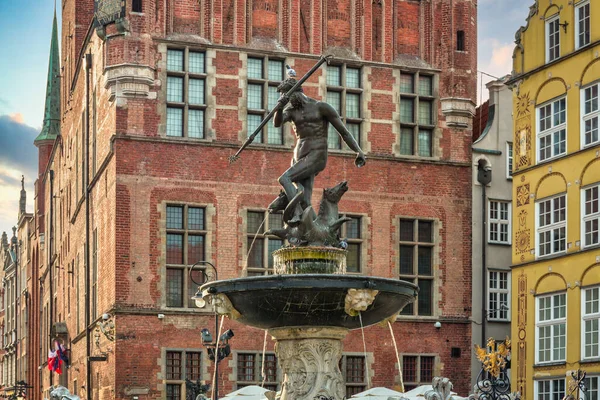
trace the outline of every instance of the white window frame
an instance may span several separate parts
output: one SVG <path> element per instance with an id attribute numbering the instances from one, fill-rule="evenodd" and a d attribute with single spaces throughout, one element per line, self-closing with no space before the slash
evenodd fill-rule
<path id="1" fill-rule="evenodd" d="M 557 254 L 561 254 L 566 252 L 567 230 L 567 216 L 568 209 L 566 193 L 565 193 L 541 199 L 535 203 L 535 225 L 536 229 L 535 236 L 535 250 L 536 258 L 548 257 Z M 551 222 L 547 225 L 541 227 L 539 223 L 540 211 L 540 204 L 549 202 L 550 206 L 550 211 Z M 554 206 L 554 200 L 563 197 L 564 197 L 565 207 L 564 216 L 564 220 L 560 221 L 555 221 L 554 214 L 556 210 Z M 550 243 L 551 245 L 549 253 L 542 254 L 541 249 L 541 243 L 539 237 L 539 233 L 545 233 L 550 231 Z M 555 237 L 556 230 L 560 229 L 564 228 L 565 233 L 563 238 L 564 244 L 564 249 L 556 251 L 554 251 L 554 245 L 555 241 L 560 240 Z"/>
<path id="2" fill-rule="evenodd" d="M 585 86 L 580 89 L 580 142 L 581 148 L 593 146 L 597 145 L 600 141 L 600 82 L 595 82 Z M 586 114 L 585 111 L 585 101 L 586 103 L 585 94 L 586 90 L 593 88 L 595 86 L 597 87 L 598 95 L 597 101 L 598 105 L 596 110 Z M 597 140 L 586 143 L 585 133 L 585 122 L 595 119 L 597 120 L 598 130 L 598 138 Z"/>
<path id="3" fill-rule="evenodd" d="M 566 329 L 567 311 L 566 300 L 567 302 L 566 292 L 561 292 L 536 297 L 535 302 L 535 317 L 536 321 L 535 338 L 535 364 L 538 365 L 549 364 L 566 361 L 566 345 L 568 338 Z M 539 360 L 540 334 L 540 328 L 551 327 L 550 344 L 550 359 L 542 361 Z M 564 358 L 554 358 L 555 340 L 556 336 L 554 332 L 554 328 L 559 326 L 564 324 L 565 339 Z M 550 319 L 540 321 L 540 301 L 550 299 Z M 555 318 L 554 313 L 557 307 L 556 300 L 560 296 L 564 296 L 564 306 L 557 306 L 560 307 L 564 307 L 564 317 Z"/>
<path id="4" fill-rule="evenodd" d="M 489 270 L 488 274 L 487 306 L 487 319 L 490 321 L 510 322 L 510 311 L 511 289 L 511 275 L 510 271 L 494 270 Z M 498 306 L 494 309 L 491 308 L 490 301 L 493 294 L 498 296 L 497 302 Z M 500 279 L 503 274 L 506 278 L 506 288 L 500 288 Z M 495 281 L 497 286 L 493 288 L 492 281 L 492 274 L 497 274 Z M 500 298 L 502 294 L 506 294 L 506 301 L 502 302 Z M 506 318 L 501 317 L 502 312 L 506 312 Z M 506 306 L 505 310 L 500 309 L 502 304 Z"/>
<path id="5" fill-rule="evenodd" d="M 502 244 L 511 245 L 511 201 L 497 200 L 490 199 L 488 202 L 488 243 L 497 244 Z M 501 230 L 499 229 L 503 226 L 507 226 L 506 240 L 501 240 Z M 507 208 L 506 213 L 506 218 L 501 218 L 501 204 L 505 204 Z M 493 240 L 492 237 L 492 228 L 495 226 L 497 230 L 497 239 Z M 493 203 L 497 204 L 496 212 L 496 218 L 492 218 L 493 214 L 492 205 Z"/>
<path id="6" fill-rule="evenodd" d="M 514 150 L 512 142 L 507 142 L 506 145 L 506 169 L 507 179 L 512 180 L 513 176 L 514 159 L 513 154 L 513 150 Z"/>
<path id="7" fill-rule="evenodd" d="M 534 391 L 534 400 L 546 400 L 561 399 L 564 397 L 566 389 L 566 383 L 564 378 L 553 378 L 555 379 L 539 380 L 535 380 Z M 544 397 L 540 397 L 541 395 L 539 389 L 539 385 L 544 382 L 550 382 L 550 392 Z M 562 380 L 563 387 L 562 396 L 560 394 L 558 386 Z"/>
<path id="8" fill-rule="evenodd" d="M 567 121 L 568 116 L 567 113 L 568 108 L 566 96 L 564 95 L 542 104 L 536 107 L 536 158 L 537 162 L 547 161 L 567 154 L 567 140 L 568 142 Z M 541 131 L 540 117 L 541 109 L 547 107 L 550 106 L 550 112 L 549 119 L 552 126 Z M 550 156 L 542 159 L 540 152 L 541 144 L 540 146 L 541 139 L 548 137 L 546 136 L 551 136 L 552 142 L 550 146 Z M 558 125 L 554 125 L 554 116 L 556 113 L 557 106 L 563 99 L 565 103 L 564 112 L 565 115 L 564 122 Z M 554 141 L 554 134 L 558 133 L 564 129 L 565 144 L 564 145 L 564 152 L 556 153 L 554 148 L 556 143 L 561 143 Z"/>
<path id="9" fill-rule="evenodd" d="M 600 244 L 600 184 L 596 183 L 585 187 L 581 189 L 581 237 L 582 248 L 592 247 Z M 587 192 L 594 189 L 597 189 L 597 197 L 595 201 L 595 206 L 598 211 L 594 212 L 593 209 L 593 201 L 592 204 L 592 209 L 590 214 L 586 214 Z M 587 237 L 587 222 L 592 223 L 596 222 L 598 231 L 597 235 L 599 240 L 596 242 L 588 242 Z"/>
<path id="10" fill-rule="evenodd" d="M 579 49 L 588 46 L 591 42 L 591 26 L 592 28 L 591 19 L 591 6 L 589 0 L 584 0 L 586 1 L 582 1 L 575 5 L 574 23 L 575 25 L 575 49 Z M 587 5 L 588 5 L 589 9 L 587 18 L 589 22 L 588 42 L 582 45 L 581 45 L 579 41 L 579 37 L 582 32 L 580 30 L 580 26 L 579 13 L 580 9 Z"/>
<path id="11" fill-rule="evenodd" d="M 555 14 L 555 15 L 545 20 L 545 46 L 546 64 L 560 58 L 560 25 L 559 14 Z M 551 34 L 556 34 L 557 43 L 553 49 L 558 45 L 558 55 L 551 59 L 550 36 Z M 550 32 L 551 24 L 555 23 L 556 21 L 556 32 Z"/>
<path id="12" fill-rule="evenodd" d="M 586 330 L 585 328 L 586 322 L 596 321 L 596 329 L 600 337 L 600 314 L 600 286 L 593 286 L 595 287 L 582 288 L 581 293 L 581 359 L 584 360 L 596 359 L 600 358 L 600 339 L 599 337 L 596 344 L 595 342 L 595 354 L 590 356 L 586 356 L 586 347 L 588 343 L 586 339 Z M 590 313 L 586 313 L 587 297 L 588 293 L 592 293 L 595 292 L 595 301 L 597 310 L 592 309 Z"/>
<path id="13" fill-rule="evenodd" d="M 598 399 L 600 395 L 600 376 L 596 375 L 591 375 L 593 376 L 588 375 L 584 380 L 585 385 L 588 390 L 585 395 L 580 394 L 579 400 L 589 400 L 594 398 L 594 391 L 595 393 L 595 398 Z M 592 385 L 592 381 L 594 384 Z"/>

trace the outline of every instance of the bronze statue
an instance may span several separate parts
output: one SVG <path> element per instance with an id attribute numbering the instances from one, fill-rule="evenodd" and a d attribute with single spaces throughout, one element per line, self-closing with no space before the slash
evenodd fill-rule
<path id="1" fill-rule="evenodd" d="M 365 156 L 359 145 L 343 123 L 337 111 L 328 103 L 316 100 L 306 96 L 300 87 L 289 94 L 290 89 L 294 87 L 297 81 L 293 77 L 289 77 L 278 86 L 278 90 L 282 95 L 282 102 L 287 104 L 283 110 L 279 109 L 275 112 L 273 123 L 275 127 L 279 127 L 287 122 L 291 122 L 297 139 L 291 166 L 278 179 L 283 188 L 283 192 L 268 206 L 271 212 L 284 210 L 290 201 L 299 193 L 303 193 L 300 203 L 302 210 L 310 206 L 315 176 L 325 168 L 328 155 L 327 137 L 329 124 L 332 124 L 348 147 L 357 153 L 355 163 L 357 167 L 362 167 L 366 161 Z M 297 213 L 289 222 L 294 223 L 300 219 Z"/>

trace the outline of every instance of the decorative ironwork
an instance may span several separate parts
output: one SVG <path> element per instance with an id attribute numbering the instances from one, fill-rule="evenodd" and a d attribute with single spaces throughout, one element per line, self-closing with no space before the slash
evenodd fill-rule
<path id="1" fill-rule="evenodd" d="M 563 400 L 576 400 L 581 398 L 580 392 L 585 393 L 587 392 L 587 388 L 585 385 L 584 381 L 586 377 L 586 372 L 579 369 L 575 371 L 571 371 L 571 379 L 570 379 L 567 391 Z"/>
<path id="2" fill-rule="evenodd" d="M 493 378 L 499 378 L 501 371 L 505 369 L 508 360 L 507 359 L 510 353 L 511 343 L 508 338 L 503 342 L 497 343 L 493 338 L 489 338 L 485 350 L 477 345 L 476 346 L 476 352 L 478 359 L 483 363 L 483 370 L 490 374 Z"/>
<path id="3" fill-rule="evenodd" d="M 469 400 L 513 400 L 521 397 L 517 394 L 509 392 L 511 387 L 506 371 L 510 366 L 510 361 L 508 358 L 510 354 L 511 343 L 508 338 L 503 342 L 497 343 L 494 339 L 490 338 L 487 343 L 485 349 L 476 346 L 476 352 L 478 359 L 483 363 L 482 368 L 477 378 L 477 382 L 474 387 L 474 394 L 469 396 Z"/>

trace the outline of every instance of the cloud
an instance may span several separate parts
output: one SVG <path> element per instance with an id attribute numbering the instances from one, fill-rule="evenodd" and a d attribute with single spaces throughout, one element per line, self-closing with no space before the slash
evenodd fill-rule
<path id="1" fill-rule="evenodd" d="M 33 142 L 39 131 L 23 123 L 22 114 L 0 115 L 0 232 L 5 231 L 12 236 L 11 227 L 17 223 L 20 192 L 21 188 L 21 176 L 25 176 L 25 186 L 28 197 L 27 212 L 33 212 L 33 184 L 37 177 L 37 170 L 38 152 Z"/>
<path id="2" fill-rule="evenodd" d="M 486 59 L 481 59 L 480 57 L 478 69 L 487 75 L 481 74 L 483 73 L 478 74 L 478 104 L 485 102 L 489 96 L 488 90 L 485 86 L 486 83 L 495 79 L 489 76 L 490 75 L 499 78 L 501 78 L 512 72 L 512 57 L 514 48 L 514 44 L 510 43 L 502 43 L 495 39 L 488 39 L 481 45 L 486 45 L 491 48 L 491 53 Z"/>

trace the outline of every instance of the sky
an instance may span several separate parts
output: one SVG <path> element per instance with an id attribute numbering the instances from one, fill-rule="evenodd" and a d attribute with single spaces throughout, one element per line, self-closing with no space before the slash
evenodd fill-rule
<path id="1" fill-rule="evenodd" d="M 21 187 L 21 176 L 24 175 L 27 194 L 27 212 L 33 212 L 33 184 L 37 176 L 37 149 L 32 142 L 39 133 L 43 120 L 43 116 L 51 32 L 55 0 L 0 0 L 0 86 L 0 232 L 6 232 L 11 237 L 11 228 L 17 224 L 19 199 Z M 528 9 L 534 0 L 478 0 L 478 70 L 496 77 L 501 77 L 511 72 L 512 54 L 514 46 L 514 34 L 520 26 L 525 24 Z M 478 96 L 478 103 L 488 98 L 485 83 L 493 78 L 480 74 L 484 78 L 478 82 L 478 89 L 483 89 Z M 59 37 L 60 33 L 60 15 L 58 15 Z"/>

